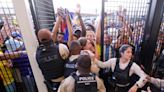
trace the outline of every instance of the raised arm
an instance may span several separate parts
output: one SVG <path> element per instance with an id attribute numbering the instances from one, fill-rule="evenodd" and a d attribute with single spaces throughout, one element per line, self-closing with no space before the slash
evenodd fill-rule
<path id="1" fill-rule="evenodd" d="M 60 24 L 62 20 L 62 18 L 59 14 L 58 15 L 59 11 L 58 9 L 57 14 L 57 20 L 55 24 L 54 25 L 53 29 L 52 33 L 53 31 L 52 35 L 52 39 L 55 43 L 57 40 L 57 34 L 59 27 Z"/>
<path id="2" fill-rule="evenodd" d="M 84 24 L 80 13 L 81 9 L 80 5 L 77 5 L 76 9 L 76 13 L 78 17 L 80 23 L 81 29 L 82 27 L 82 31 L 81 36 L 84 37 L 86 36 L 86 29 Z"/>
<path id="3" fill-rule="evenodd" d="M 101 43 L 101 18 L 98 22 L 98 24 L 96 28 L 96 44 L 100 45 Z"/>
<path id="4" fill-rule="evenodd" d="M 79 19 L 80 25 L 82 29 L 82 31 L 81 36 L 84 37 L 86 36 L 86 29 L 84 24 L 80 13 L 77 14 Z"/>
<path id="5" fill-rule="evenodd" d="M 69 48 L 71 42 L 73 39 L 73 30 L 72 26 L 69 15 L 66 16 L 66 21 L 68 29 L 69 37 L 68 38 L 68 42 L 67 43 Z"/>

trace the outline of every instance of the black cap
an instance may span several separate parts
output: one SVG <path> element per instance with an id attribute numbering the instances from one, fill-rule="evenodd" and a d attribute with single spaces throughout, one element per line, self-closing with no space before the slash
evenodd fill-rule
<path id="1" fill-rule="evenodd" d="M 77 37 L 77 38 L 81 37 L 81 30 L 77 30 L 75 31 L 74 31 L 73 35 Z"/>

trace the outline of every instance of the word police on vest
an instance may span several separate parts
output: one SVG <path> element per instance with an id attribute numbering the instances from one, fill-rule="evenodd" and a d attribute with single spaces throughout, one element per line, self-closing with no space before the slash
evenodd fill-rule
<path id="1" fill-rule="evenodd" d="M 85 85 L 90 85 L 91 82 L 95 82 L 97 81 L 93 78 L 95 77 L 90 76 L 88 77 L 79 77 L 79 81 L 76 82 L 79 83 L 85 83 Z"/>
<path id="2" fill-rule="evenodd" d="M 69 68 L 73 68 L 74 69 L 75 68 L 75 64 L 66 64 L 65 67 Z"/>

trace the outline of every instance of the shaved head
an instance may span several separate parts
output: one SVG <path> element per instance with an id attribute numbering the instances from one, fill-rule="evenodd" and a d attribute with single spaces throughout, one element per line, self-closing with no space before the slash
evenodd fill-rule
<path id="1" fill-rule="evenodd" d="M 37 34 L 38 38 L 40 42 L 45 41 L 51 40 L 51 33 L 49 29 L 40 29 Z"/>

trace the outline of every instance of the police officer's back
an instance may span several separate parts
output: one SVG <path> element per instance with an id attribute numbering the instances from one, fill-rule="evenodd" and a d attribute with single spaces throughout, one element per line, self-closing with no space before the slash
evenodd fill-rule
<path id="1" fill-rule="evenodd" d="M 40 30 L 39 30 L 38 34 L 38 38 L 41 44 L 39 46 L 36 53 L 36 57 L 39 67 L 40 68 L 45 79 L 45 82 L 49 90 L 52 90 L 49 92 L 53 91 L 51 92 L 56 92 L 57 89 L 60 83 L 64 78 L 63 75 L 64 77 L 64 67 L 65 59 L 68 57 L 69 53 L 67 46 L 63 45 L 64 44 L 55 45 L 52 40 L 51 37 L 51 32 L 47 29 L 42 29 Z"/>
<path id="2" fill-rule="evenodd" d="M 76 70 L 77 70 L 75 66 L 76 66 L 77 58 L 79 57 L 81 49 L 81 46 L 79 42 L 77 41 L 72 41 L 69 48 L 70 52 L 70 56 L 68 60 L 66 61 L 65 66 L 64 76 L 65 78 L 69 76 L 72 72 L 76 72 Z"/>
<path id="3" fill-rule="evenodd" d="M 93 73 L 92 74 L 90 70 L 91 68 L 91 60 L 90 56 L 86 55 L 80 55 L 77 59 L 77 69 L 78 69 L 76 73 L 72 73 L 71 76 L 67 77 L 61 84 L 58 90 L 58 92 L 106 92 L 106 90 L 102 81 Z"/>

